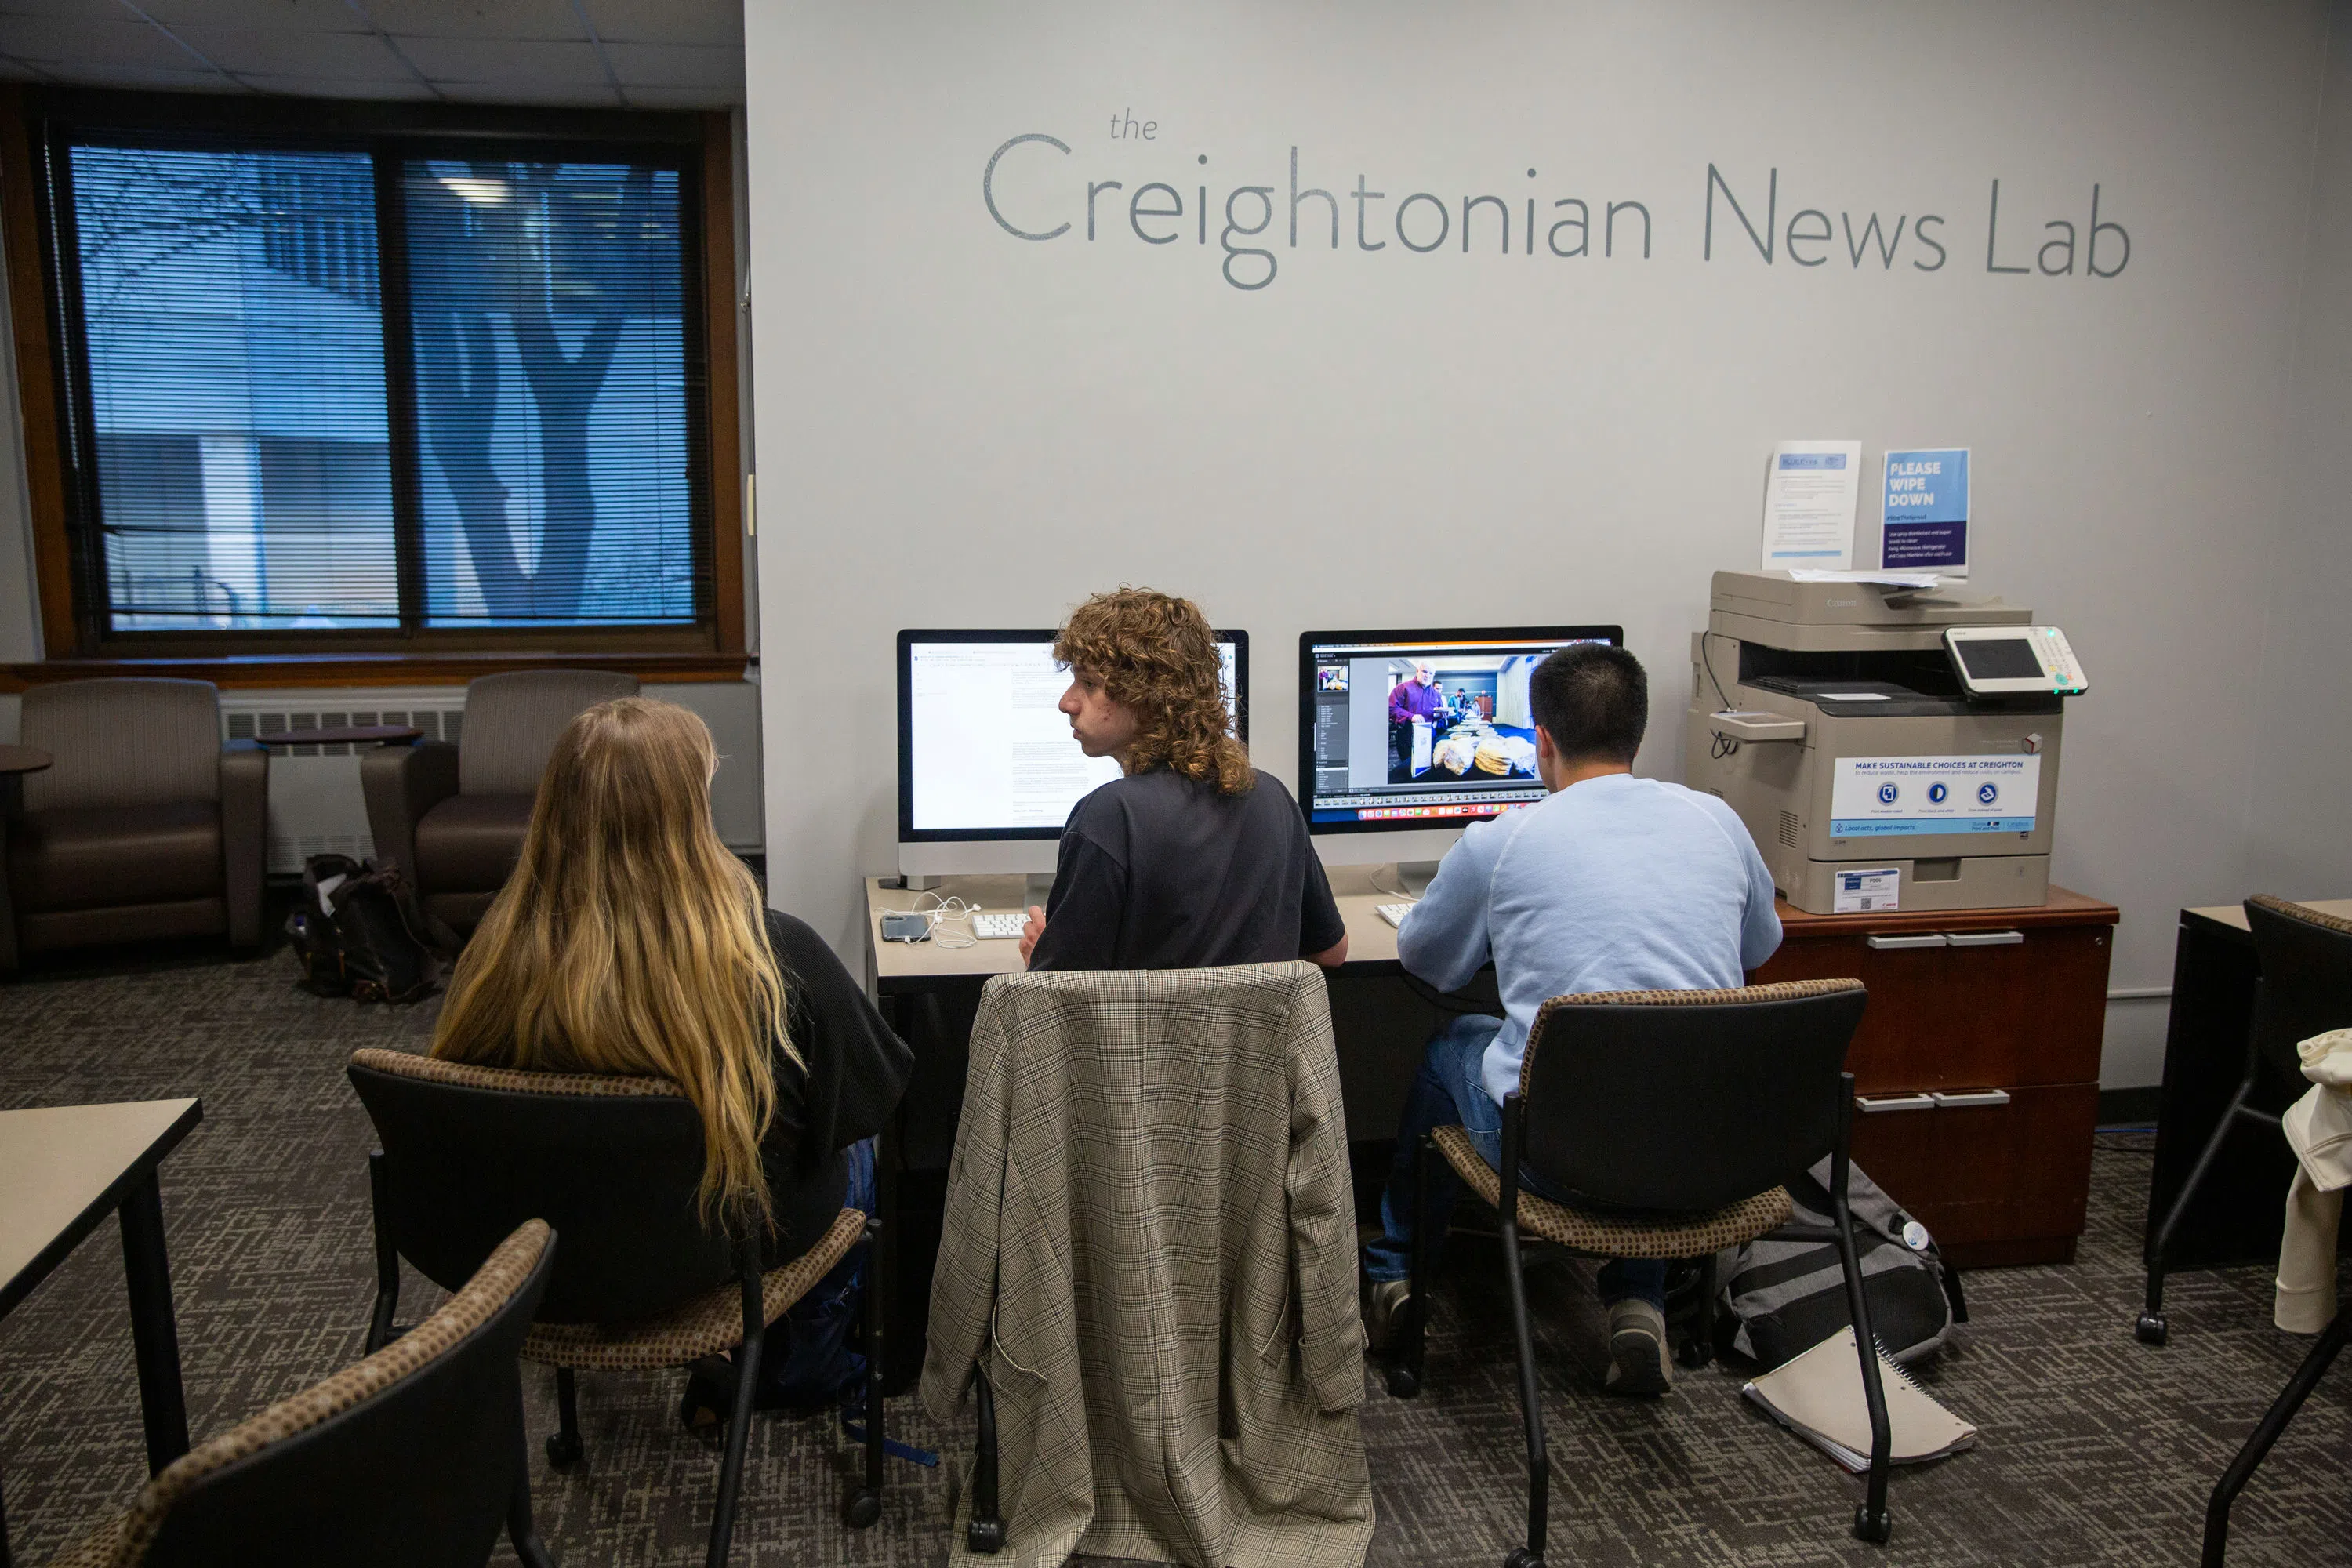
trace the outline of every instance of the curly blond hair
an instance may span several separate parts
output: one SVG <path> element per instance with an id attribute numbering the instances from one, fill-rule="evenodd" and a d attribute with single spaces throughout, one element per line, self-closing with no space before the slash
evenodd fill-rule
<path id="1" fill-rule="evenodd" d="M 1231 732 L 1216 636 L 1200 609 L 1189 600 L 1123 584 L 1117 591 L 1095 595 L 1074 611 L 1060 630 L 1053 650 L 1056 661 L 1099 680 L 1111 699 L 1136 712 L 1140 726 L 1123 760 L 1132 773 L 1165 765 L 1181 776 L 1213 784 L 1221 795 L 1239 795 L 1253 788 L 1255 776 L 1245 750 Z"/>

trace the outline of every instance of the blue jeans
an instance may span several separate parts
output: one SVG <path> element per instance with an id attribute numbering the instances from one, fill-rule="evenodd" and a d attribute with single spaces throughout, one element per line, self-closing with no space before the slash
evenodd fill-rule
<path id="1" fill-rule="evenodd" d="M 823 1405 L 838 1394 L 857 1394 L 866 1369 L 865 1356 L 855 1345 L 869 1247 L 862 1241 L 851 1247 L 826 1275 L 772 1327 L 762 1357 L 760 1379 L 765 1396 L 796 1408 Z M 848 1179 L 843 1205 L 872 1215 L 877 1200 L 875 1141 L 866 1138 L 845 1150 Z"/>
<path id="2" fill-rule="evenodd" d="M 1502 1108 L 1486 1093 L 1482 1078 L 1483 1055 L 1501 1027 L 1502 1019 L 1482 1015 L 1460 1015 L 1431 1042 L 1405 1106 L 1391 1173 L 1381 1200 L 1384 1236 L 1365 1249 L 1365 1272 L 1376 1283 L 1409 1278 L 1413 1220 L 1416 1154 L 1423 1137 L 1437 1127 L 1460 1124 L 1484 1159 L 1499 1169 Z M 1599 1271 L 1598 1293 L 1604 1305 L 1638 1298 L 1664 1309 L 1665 1264 L 1659 1260 L 1609 1260 Z M 1424 1265 L 1434 1268 L 1461 1184 L 1442 1156 L 1432 1155 L 1425 1208 L 1433 1231 L 1424 1249 Z M 1558 1201 L 1560 1196 L 1523 1167 L 1520 1179 L 1525 1191 Z"/>

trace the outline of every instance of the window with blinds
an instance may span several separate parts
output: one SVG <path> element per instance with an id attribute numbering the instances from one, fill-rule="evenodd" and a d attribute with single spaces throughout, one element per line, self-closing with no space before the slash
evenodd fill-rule
<path id="1" fill-rule="evenodd" d="M 501 141 L 493 158 L 465 158 L 463 141 L 378 138 L 353 148 L 235 146 L 67 133 L 51 142 L 47 193 L 68 404 L 66 447 L 79 606 L 100 635 L 201 632 L 373 636 L 508 627 L 691 627 L 712 616 L 707 488 L 698 449 L 701 365 L 687 163 L 672 150 L 525 160 Z"/>

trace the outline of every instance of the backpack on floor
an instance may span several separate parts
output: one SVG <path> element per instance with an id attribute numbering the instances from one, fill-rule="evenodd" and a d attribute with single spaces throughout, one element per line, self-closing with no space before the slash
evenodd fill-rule
<path id="1" fill-rule="evenodd" d="M 349 995 L 359 1001 L 410 1002 L 431 993 L 437 974 L 433 954 L 415 933 L 409 892 L 396 868 L 330 854 L 310 857 L 306 864 L 300 899 L 285 925 L 308 988 L 321 995 Z"/>
<path id="2" fill-rule="evenodd" d="M 1737 1325 L 1729 1345 L 1769 1369 L 1781 1364 L 1851 1325 L 1838 1250 L 1834 1242 L 1780 1239 L 1779 1231 L 1729 1250 L 1717 1261 L 1724 1307 Z M 1955 1320 L 1940 1255 L 1926 1228 L 1849 1163 L 1848 1202 L 1874 1332 L 1891 1359 L 1906 1363 L 1933 1352 L 1946 1342 Z M 1833 1223 L 1829 1190 L 1830 1160 L 1825 1157 L 1788 1186 L 1795 1206 L 1791 1225 L 1826 1227 Z"/>

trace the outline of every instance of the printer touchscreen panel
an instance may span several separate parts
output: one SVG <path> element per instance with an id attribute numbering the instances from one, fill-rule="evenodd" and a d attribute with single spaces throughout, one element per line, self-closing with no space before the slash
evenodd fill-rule
<path id="1" fill-rule="evenodd" d="M 2045 674 L 2030 639 L 2021 637 L 1969 639 L 1958 642 L 1955 648 L 1969 676 L 1973 681 L 2042 678 Z"/>

